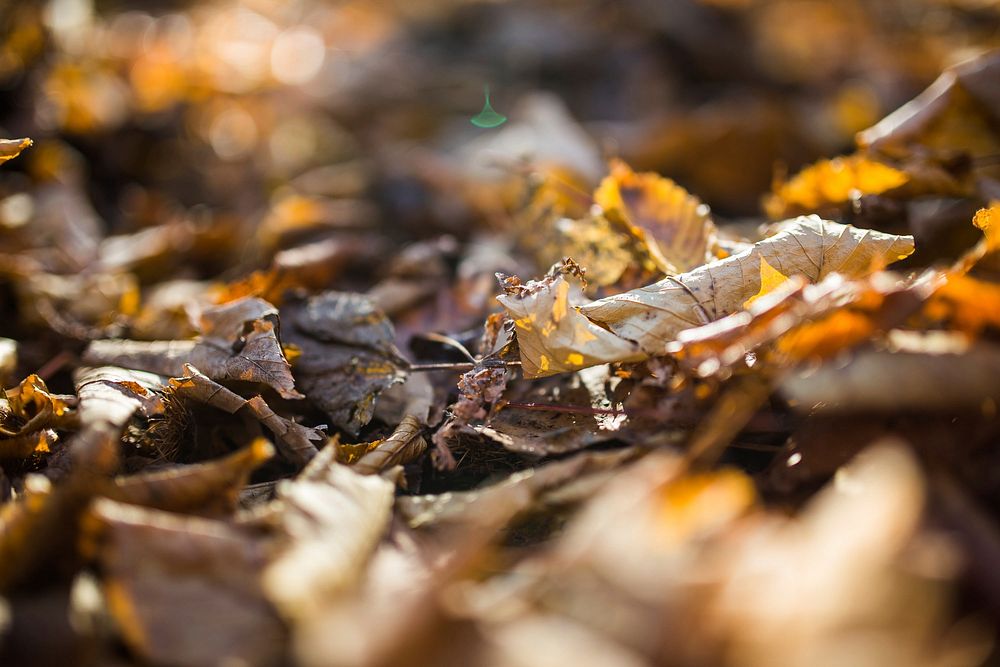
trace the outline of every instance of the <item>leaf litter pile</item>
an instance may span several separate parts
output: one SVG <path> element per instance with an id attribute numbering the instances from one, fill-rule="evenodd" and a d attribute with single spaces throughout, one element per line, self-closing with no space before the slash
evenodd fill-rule
<path id="1" fill-rule="evenodd" d="M 773 0 L 642 2 L 278 2 L 273 0 L 126 3 L 57 0 L 0 4 L 0 236 L 0 665 L 679 665 L 979 665 L 996 659 L 1000 608 L 1000 54 L 1000 7 L 990 1 L 804 2 Z"/>

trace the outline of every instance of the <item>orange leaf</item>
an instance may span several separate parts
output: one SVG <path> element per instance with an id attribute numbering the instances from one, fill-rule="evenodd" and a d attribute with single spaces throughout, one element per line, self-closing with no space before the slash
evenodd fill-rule
<path id="1" fill-rule="evenodd" d="M 653 260 L 664 273 L 672 274 L 687 271 L 702 265 L 713 258 L 711 252 L 715 245 L 716 231 L 707 206 L 676 183 L 655 173 L 635 173 L 623 161 L 615 160 L 611 164 L 611 172 L 595 191 L 594 200 L 605 212 L 618 211 L 630 226 L 631 232 L 645 244 Z"/>
<path id="2" fill-rule="evenodd" d="M 776 184 L 772 194 L 765 199 L 764 207 L 769 216 L 775 219 L 803 213 L 815 212 L 829 206 L 842 204 L 859 195 L 880 194 L 907 184 L 909 178 L 905 173 L 890 166 L 876 161 L 860 153 L 849 156 L 820 161 L 802 170 L 789 181 Z"/>

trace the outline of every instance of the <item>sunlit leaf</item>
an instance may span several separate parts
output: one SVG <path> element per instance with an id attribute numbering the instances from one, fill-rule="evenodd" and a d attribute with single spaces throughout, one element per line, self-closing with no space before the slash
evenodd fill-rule
<path id="1" fill-rule="evenodd" d="M 624 217 L 632 233 L 641 240 L 661 271 L 672 274 L 688 271 L 713 259 L 716 240 L 715 226 L 710 217 L 708 207 L 671 180 L 652 173 L 635 173 L 621 160 L 611 162 L 611 172 L 594 193 L 594 202 L 607 212 L 615 211 Z"/>
<path id="2" fill-rule="evenodd" d="M 804 169 L 788 181 L 776 184 L 774 191 L 765 201 L 766 212 L 774 219 L 805 213 L 820 211 L 829 206 L 842 204 L 858 196 L 881 194 L 907 184 L 908 178 L 904 172 L 859 153 L 849 156 L 820 161 Z"/>
<path id="3" fill-rule="evenodd" d="M 23 138 L 19 139 L 0 139 L 0 164 L 16 157 L 24 150 L 32 145 L 33 141 L 29 138 Z"/>

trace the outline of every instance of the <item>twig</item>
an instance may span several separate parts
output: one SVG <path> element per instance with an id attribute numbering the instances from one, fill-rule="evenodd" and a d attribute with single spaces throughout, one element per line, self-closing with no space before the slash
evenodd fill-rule
<path id="1" fill-rule="evenodd" d="M 464 372 L 472 369 L 476 367 L 477 363 L 465 362 L 436 362 L 438 363 L 415 364 L 409 364 L 406 369 L 412 372 L 426 372 L 447 370 Z M 521 361 L 503 361 L 505 362 L 485 363 L 484 366 L 489 367 L 521 367 Z"/>

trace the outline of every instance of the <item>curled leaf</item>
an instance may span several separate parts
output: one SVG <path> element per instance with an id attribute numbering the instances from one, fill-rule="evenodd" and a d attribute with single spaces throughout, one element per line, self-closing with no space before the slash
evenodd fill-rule
<path id="1" fill-rule="evenodd" d="M 254 417 L 275 434 L 280 451 L 291 460 L 300 464 L 306 463 L 315 455 L 317 450 L 313 442 L 325 439 L 322 433 L 277 415 L 260 396 L 247 400 L 212 380 L 190 365 L 185 365 L 186 376 L 170 380 L 170 387 L 174 395 L 195 400 L 232 414 L 246 407 L 250 410 Z"/>
<path id="2" fill-rule="evenodd" d="M 404 464 L 414 460 L 422 454 L 427 448 L 427 443 L 421 435 L 423 427 L 417 418 L 411 415 L 406 415 L 390 436 L 379 442 L 367 450 L 352 466 L 355 471 L 364 474 L 375 474 L 396 465 Z"/>
<path id="3" fill-rule="evenodd" d="M 534 377 L 608 362 L 632 361 L 664 353 L 680 332 L 712 322 L 743 309 L 743 303 L 761 291 L 762 259 L 772 265 L 784 276 L 800 276 L 813 283 L 833 273 L 857 278 L 913 252 L 913 238 L 863 230 L 810 216 L 791 221 L 780 232 L 735 255 L 648 286 L 588 303 L 569 299 L 574 293 L 562 275 L 574 273 L 567 267 L 553 272 L 542 281 L 513 286 L 499 299 L 514 319 L 525 376 Z"/>
<path id="4" fill-rule="evenodd" d="M 29 138 L 22 138 L 18 139 L 0 139 L 0 164 L 17 157 L 21 152 L 32 145 L 33 141 Z"/>
<path id="5" fill-rule="evenodd" d="M 716 242 L 716 228 L 709 215 L 708 207 L 671 180 L 654 173 L 636 173 L 620 159 L 611 162 L 611 173 L 601 183 L 594 194 L 594 202 L 607 212 L 616 212 L 625 219 L 632 234 L 641 240 L 659 269 L 670 274 L 688 271 L 711 260 Z"/>
<path id="6" fill-rule="evenodd" d="M 263 384 L 271 387 L 283 398 L 295 399 L 303 397 L 295 388 L 291 371 L 277 335 L 278 320 L 277 309 L 261 299 L 248 297 L 202 311 L 197 321 L 201 336 L 193 340 L 165 341 L 96 340 L 91 343 L 83 354 L 85 362 L 93 364 L 112 364 L 176 377 L 184 374 L 184 364 L 191 364 L 216 381 L 239 381 Z"/>

